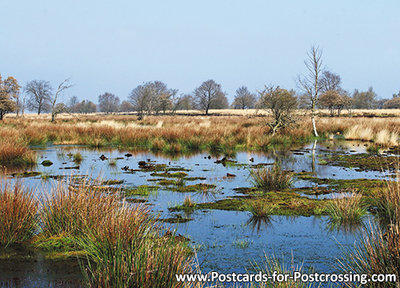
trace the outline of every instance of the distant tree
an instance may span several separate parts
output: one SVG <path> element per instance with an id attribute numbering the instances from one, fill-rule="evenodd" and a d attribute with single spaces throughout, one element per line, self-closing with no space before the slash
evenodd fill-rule
<path id="1" fill-rule="evenodd" d="M 358 109 L 373 109 L 377 107 L 377 102 L 376 97 L 377 99 L 377 94 L 374 92 L 372 87 L 369 87 L 368 91 L 360 92 L 356 89 L 353 93 L 353 108 Z"/>
<path id="2" fill-rule="evenodd" d="M 120 101 L 119 97 L 118 97 L 111 93 L 106 92 L 106 93 L 103 94 L 98 96 L 99 110 L 102 112 L 110 113 L 114 112 L 118 112 L 119 110 Z"/>
<path id="3" fill-rule="evenodd" d="M 273 121 L 266 124 L 271 128 L 271 134 L 273 135 L 279 130 L 283 128 L 287 127 L 295 122 L 294 120 L 293 113 L 297 108 L 298 103 L 294 91 L 290 91 L 283 89 L 278 86 L 266 86 L 264 90 L 260 94 L 260 102 L 262 108 L 270 110 L 273 116 Z"/>
<path id="4" fill-rule="evenodd" d="M 27 105 L 28 109 L 37 110 L 38 116 L 42 112 L 48 112 L 51 107 L 52 91 L 53 89 L 48 81 L 40 80 L 33 80 L 28 82 L 24 88 L 24 91 L 28 94 Z"/>
<path id="5" fill-rule="evenodd" d="M 332 116 L 333 117 L 336 109 L 340 111 L 343 107 L 342 97 L 341 96 L 338 91 L 334 90 L 326 90 L 319 98 L 319 107 L 329 109 L 331 117 Z"/>
<path id="6" fill-rule="evenodd" d="M 83 114 L 92 113 L 96 112 L 97 108 L 96 104 L 88 100 L 83 100 L 83 101 L 75 105 L 74 110 L 75 112 L 73 113 L 81 113 Z"/>
<path id="7" fill-rule="evenodd" d="M 243 86 L 240 86 L 236 91 L 234 102 L 233 101 L 232 105 L 234 109 L 251 109 L 255 107 L 256 101 L 256 97 L 253 93 L 249 92 L 247 87 Z"/>
<path id="8" fill-rule="evenodd" d="M 321 81 L 322 63 L 322 53 L 320 49 L 313 45 L 307 55 L 307 59 L 304 62 L 309 73 L 302 77 L 299 77 L 298 80 L 299 85 L 307 96 L 308 103 L 311 110 L 311 117 L 314 135 L 314 136 L 318 136 L 315 120 L 316 116 L 316 110 L 318 98 L 320 93 L 323 88 Z"/>
<path id="9" fill-rule="evenodd" d="M 20 89 L 21 87 L 18 82 L 14 77 L 9 76 L 4 80 L 3 85 L 5 91 L 14 102 L 15 100 L 15 110 L 18 118 L 21 108 L 22 104 L 20 98 Z M 1 75 L 0 77 L 0 82 L 1 80 Z"/>
<path id="10" fill-rule="evenodd" d="M 77 108 L 76 110 L 78 103 L 79 105 L 79 101 L 77 96 L 73 96 L 69 99 L 68 104 L 68 110 L 72 113 L 77 113 Z"/>
<path id="11" fill-rule="evenodd" d="M 224 105 L 228 102 L 224 103 L 224 98 L 226 99 L 225 93 L 221 89 L 221 85 L 216 83 L 214 80 L 208 80 L 203 82 L 199 87 L 195 89 L 193 94 L 196 103 L 200 109 L 205 110 L 206 115 L 208 115 L 210 109 L 216 106 L 220 105 Z M 215 105 L 216 102 L 218 105 Z"/>
<path id="12" fill-rule="evenodd" d="M 177 101 L 176 110 L 191 110 L 196 109 L 196 105 L 193 96 L 189 94 L 184 94 L 186 95 L 182 95 Z"/>
<path id="13" fill-rule="evenodd" d="M 125 100 L 126 101 L 122 101 L 122 103 L 121 103 L 119 111 L 122 112 L 131 112 L 135 111 L 135 107 L 129 102 Z"/>
<path id="14" fill-rule="evenodd" d="M 227 98 L 225 94 L 226 93 L 220 93 L 222 94 L 218 94 L 218 95 L 212 103 L 211 102 L 210 109 L 228 109 L 229 107 L 229 103 Z"/>
<path id="15" fill-rule="evenodd" d="M 54 122 L 57 114 L 62 113 L 67 111 L 67 107 L 65 104 L 59 105 L 57 103 L 59 97 L 61 93 L 67 89 L 68 89 L 73 86 L 69 83 L 70 79 L 68 79 L 70 78 L 66 79 L 59 84 L 54 95 L 51 100 L 51 122 Z"/>
<path id="16" fill-rule="evenodd" d="M 177 90 L 173 89 L 169 89 L 166 84 L 160 81 L 156 81 L 152 82 L 148 82 L 133 89 L 129 96 L 129 100 L 135 108 L 140 118 L 142 117 L 144 113 L 150 114 L 153 113 L 158 114 L 161 110 L 165 114 L 167 110 L 173 109 L 174 105 L 173 97 L 177 94 Z"/>
<path id="17" fill-rule="evenodd" d="M 2 78 L 0 74 L 0 120 L 3 120 L 4 115 L 9 112 L 15 111 L 16 107 L 17 108 L 15 100 L 14 102 L 15 97 L 13 97 L 15 87 L 12 80 L 15 80 L 17 87 L 19 87 L 18 83 L 16 81 L 13 77 L 9 77 L 4 81 L 2 81 Z"/>
<path id="18" fill-rule="evenodd" d="M 400 97 L 396 97 L 398 96 L 395 97 L 391 99 L 386 101 L 383 106 L 384 109 L 400 109 Z"/>
<path id="19" fill-rule="evenodd" d="M 327 91 L 338 91 L 338 93 L 341 89 L 340 85 L 341 83 L 341 78 L 339 75 L 332 72 L 328 70 L 326 70 L 322 72 L 322 76 L 320 80 L 321 89 L 321 93 L 323 93 Z"/>
<path id="20" fill-rule="evenodd" d="M 400 98 L 400 91 L 396 94 L 391 95 L 394 97 L 392 98 Z"/>

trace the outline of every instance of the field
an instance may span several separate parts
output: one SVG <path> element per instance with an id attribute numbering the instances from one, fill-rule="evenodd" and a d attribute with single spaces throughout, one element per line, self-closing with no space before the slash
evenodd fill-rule
<path id="1" fill-rule="evenodd" d="M 9 113 L 0 124 L 0 163 L 1 169 L 0 200 L 0 286 L 114 287 L 239 287 L 269 287 L 262 283 L 203 283 L 177 282 L 174 274 L 216 271 L 223 273 L 255 273 L 260 270 L 269 275 L 277 270 L 289 273 L 297 269 L 322 273 L 383 273 L 396 275 L 397 282 L 390 279 L 381 283 L 363 283 L 355 279 L 339 283 L 319 283 L 323 287 L 359 287 L 360 283 L 367 287 L 399 287 L 400 255 L 400 190 L 399 181 L 400 110 L 366 110 L 344 111 L 340 117 L 329 117 L 329 111 L 319 110 L 317 120 L 318 137 L 313 136 L 308 111 L 296 111 L 296 123 L 272 136 L 267 125 L 271 118 L 264 110 L 212 110 L 209 117 L 194 111 L 180 111 L 175 115 L 146 116 L 141 120 L 134 114 L 60 114 L 54 123 L 50 122 L 50 115 L 25 115 L 21 118 Z M 282 287 L 303 287 L 311 283 L 285 282 Z"/>

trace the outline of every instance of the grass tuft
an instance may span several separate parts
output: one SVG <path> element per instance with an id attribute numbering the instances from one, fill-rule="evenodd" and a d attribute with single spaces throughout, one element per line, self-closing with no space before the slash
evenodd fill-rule
<path id="1" fill-rule="evenodd" d="M 275 164 L 272 168 L 266 167 L 257 169 L 253 169 L 249 172 L 252 179 L 253 185 L 266 191 L 279 191 L 291 187 L 293 183 L 292 175 L 294 175 L 290 172 L 281 169 L 280 165 Z"/>

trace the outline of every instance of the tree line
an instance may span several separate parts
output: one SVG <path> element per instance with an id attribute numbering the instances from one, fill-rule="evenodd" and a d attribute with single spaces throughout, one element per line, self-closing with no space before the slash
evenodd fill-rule
<path id="1" fill-rule="evenodd" d="M 315 109 L 329 109 L 331 116 L 339 115 L 344 108 L 351 112 L 352 109 L 393 109 L 400 108 L 400 92 L 393 94 L 392 99 L 379 99 L 371 86 L 366 92 L 355 89 L 351 94 L 341 87 L 341 76 L 327 69 L 323 69 L 322 62 L 322 51 L 317 47 L 312 47 L 309 52 L 305 63 L 308 73 L 298 78 L 299 91 L 287 90 L 282 94 L 279 86 L 266 86 L 264 90 L 255 92 L 250 91 L 246 86 L 241 86 L 236 90 L 233 101 L 230 105 L 227 98 L 227 93 L 223 91 L 221 84 L 212 79 L 205 81 L 191 93 L 178 95 L 178 90 L 169 88 L 166 84 L 160 81 L 152 81 L 137 86 L 130 93 L 127 99 L 121 102 L 119 97 L 109 92 L 99 95 L 97 104 L 89 100 L 80 100 L 75 96 L 71 97 L 67 103 L 60 102 L 60 95 L 66 90 L 72 86 L 69 79 L 64 80 L 54 90 L 49 81 L 41 80 L 31 80 L 23 88 L 14 77 L 10 76 L 3 80 L 0 74 L 0 120 L 8 112 L 16 112 L 17 116 L 24 113 L 25 108 L 38 114 L 51 112 L 53 122 L 58 113 L 93 113 L 98 111 L 107 113 L 120 112 L 137 112 L 140 118 L 145 115 L 173 113 L 178 110 L 203 110 L 207 116 L 211 109 L 269 109 L 277 103 L 271 105 L 272 97 L 282 97 L 288 101 L 286 104 L 295 103 L 296 108 L 309 109 L 314 113 Z M 290 100 L 287 96 L 292 95 Z M 311 114 L 313 120 L 315 115 Z"/>

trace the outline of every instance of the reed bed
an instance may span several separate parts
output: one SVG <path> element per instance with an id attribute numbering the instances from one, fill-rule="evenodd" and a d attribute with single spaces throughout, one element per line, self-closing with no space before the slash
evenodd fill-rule
<path id="1" fill-rule="evenodd" d="M 19 131 L 11 127 L 0 127 L 0 165 L 7 166 L 13 166 L 30 165 L 36 163 L 36 153 L 29 149 L 27 141 L 24 139 L 23 134 Z"/>
<path id="2" fill-rule="evenodd" d="M 208 151 L 221 154 L 229 154 L 236 150 L 255 150 L 259 151 L 268 150 L 278 145 L 287 146 L 306 143 L 313 139 L 310 117 L 299 114 L 295 125 L 282 130 L 276 135 L 272 136 L 266 123 L 270 121 L 269 116 L 261 116 L 257 114 L 249 114 L 245 116 L 148 116 L 139 121 L 135 115 L 91 115 L 59 119 L 57 123 L 51 123 L 43 118 L 28 119 L 24 118 L 7 118 L 0 125 L 0 160 L 5 163 L 17 159 L 34 162 L 34 154 L 28 149 L 27 145 L 44 145 L 49 142 L 56 144 L 80 144 L 95 147 L 119 147 L 133 150 L 141 150 L 173 154 L 180 153 L 188 153 L 196 151 Z M 341 135 L 344 139 L 370 141 L 382 146 L 399 146 L 400 124 L 400 118 L 392 117 L 387 118 L 329 117 L 319 117 L 317 121 L 317 127 L 321 137 L 330 137 L 330 135 Z"/>
<path id="3" fill-rule="evenodd" d="M 6 247 L 12 244 L 24 244 L 28 247 L 50 251 L 70 252 L 79 257 L 86 286 L 94 287 L 183 287 L 184 283 L 176 282 L 175 273 L 191 273 L 192 265 L 191 254 L 186 242 L 161 227 L 147 206 L 139 204 L 127 204 L 118 192 L 95 188 L 90 181 L 71 177 L 65 182 L 59 182 L 50 192 L 43 195 L 39 202 L 33 197 L 33 193 L 24 189 L 20 184 L 12 186 L 6 181 L 1 180 L 0 203 L 0 245 Z"/>
<path id="4" fill-rule="evenodd" d="M 345 251 L 344 256 L 338 260 L 338 269 L 345 273 L 351 272 L 355 274 L 366 274 L 370 275 L 377 274 L 389 274 L 396 275 L 398 281 L 394 282 L 372 283 L 365 283 L 363 287 L 399 287 L 400 283 L 400 229 L 398 225 L 392 227 L 385 232 L 377 225 L 371 223 L 368 229 L 363 232 L 362 240 L 354 247 Z M 343 283 L 349 287 L 360 287 L 359 284 L 353 283 Z"/>
<path id="5" fill-rule="evenodd" d="M 37 213 L 38 209 L 37 201 L 32 192 L 24 190 L 21 184 L 17 183 L 13 186 L 4 178 L 0 177 L 0 245 L 4 247 L 14 244 L 22 244 L 32 238 L 37 231 L 38 225 Z"/>

